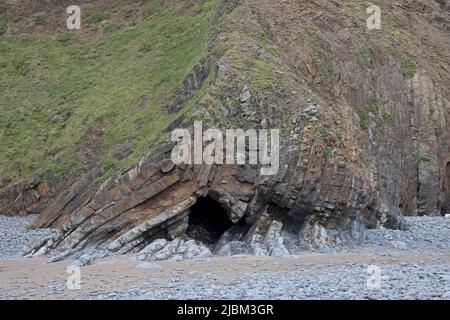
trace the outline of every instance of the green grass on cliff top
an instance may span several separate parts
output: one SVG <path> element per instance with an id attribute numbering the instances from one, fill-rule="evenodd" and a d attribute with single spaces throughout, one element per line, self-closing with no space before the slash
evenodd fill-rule
<path id="1" fill-rule="evenodd" d="M 0 177 L 10 176 L 14 181 L 36 173 L 54 176 L 67 174 L 72 170 L 81 170 L 83 165 L 77 155 L 82 145 L 91 139 L 88 128 L 101 128 L 100 150 L 94 149 L 88 152 L 101 153 L 100 159 L 106 167 L 125 166 L 133 162 L 150 149 L 161 130 L 179 115 L 165 113 L 163 105 L 171 103 L 175 92 L 191 69 L 204 54 L 209 36 L 209 18 L 217 5 L 217 0 L 204 0 L 187 10 L 182 3 L 170 9 L 162 9 L 134 28 L 116 32 L 97 42 L 78 42 L 65 35 L 56 39 L 45 36 L 0 37 Z M 120 162 L 114 157 L 116 145 L 132 146 L 133 152 Z M 72 114 L 68 119 L 64 120 L 66 114 Z"/>

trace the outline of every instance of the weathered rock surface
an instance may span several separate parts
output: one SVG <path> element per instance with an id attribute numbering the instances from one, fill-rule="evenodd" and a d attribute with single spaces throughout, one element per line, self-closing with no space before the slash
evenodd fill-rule
<path id="1" fill-rule="evenodd" d="M 40 215 L 33 226 L 58 228 L 60 233 L 29 250 L 31 255 L 44 253 L 78 258 L 97 251 L 103 254 L 138 253 L 158 239 L 174 241 L 191 229 L 194 236 L 213 241 L 214 233 L 200 226 L 189 228 L 195 205 L 202 198 L 212 199 L 222 208 L 231 224 L 214 243 L 213 252 L 220 254 L 242 253 L 288 255 L 290 246 L 321 248 L 362 241 L 366 228 L 386 227 L 396 229 L 406 229 L 404 215 L 442 215 L 450 213 L 450 58 L 448 4 L 431 1 L 406 1 L 402 6 L 387 0 L 379 1 L 383 9 L 385 29 L 369 33 L 365 26 L 365 7 L 348 5 L 345 1 L 249 1 L 231 2 L 237 6 L 211 40 L 207 56 L 195 66 L 183 83 L 174 102 L 168 103 L 169 111 L 183 110 L 183 103 L 198 94 L 195 107 L 187 116 L 181 115 L 168 129 L 191 126 L 193 119 L 203 119 L 206 125 L 219 127 L 276 128 L 281 129 L 280 169 L 275 176 L 261 176 L 259 165 L 191 165 L 175 166 L 169 162 L 173 144 L 162 143 L 131 168 L 113 177 L 96 189 L 88 183 L 84 187 L 74 186 L 68 196 L 61 197 Z"/>
<path id="2" fill-rule="evenodd" d="M 300 200 L 294 196 L 286 202 L 278 196 L 285 193 L 286 185 L 279 182 L 284 176 L 282 172 L 276 176 L 261 176 L 258 166 L 239 166 L 213 165 L 173 166 L 172 170 L 166 170 L 170 157 L 172 146 L 168 143 L 143 158 L 135 167 L 105 182 L 96 193 L 81 203 L 78 196 L 67 196 L 43 212 L 33 224 L 37 227 L 45 226 L 59 229 L 59 233 L 31 246 L 27 256 L 49 254 L 53 256 L 52 261 L 68 257 L 78 258 L 80 264 L 87 264 L 97 257 L 103 257 L 110 254 L 138 253 L 146 247 L 151 253 L 150 257 L 156 254 L 155 259 L 171 258 L 179 253 L 169 245 L 156 252 L 151 251 L 153 240 L 162 238 L 173 239 L 183 235 L 189 226 L 191 211 L 198 199 L 207 197 L 218 203 L 223 209 L 230 222 L 234 225 L 217 240 L 214 251 L 218 254 L 229 255 L 239 253 L 249 253 L 261 255 L 290 256 L 281 234 L 284 225 L 292 232 L 297 234 L 296 242 L 307 239 L 312 247 L 324 244 L 314 241 L 318 240 L 328 244 L 331 237 L 338 242 L 342 234 L 337 231 L 333 233 L 326 231 L 326 224 L 320 228 L 317 220 L 321 212 L 333 212 L 333 208 L 325 205 L 318 195 L 315 205 L 311 204 L 311 212 L 304 212 L 312 222 L 304 222 L 305 216 L 295 214 L 303 211 L 289 205 Z M 352 220 L 347 227 L 355 233 L 362 232 L 364 224 L 357 224 Z M 347 190 L 358 200 L 362 192 L 346 186 Z M 60 208 L 75 208 L 71 215 Z M 357 202 L 351 204 L 357 215 Z M 210 211 L 211 218 L 221 213 Z"/>
<path id="3" fill-rule="evenodd" d="M 20 182 L 15 185 L 8 188 L 0 193 L 0 214 L 9 215 L 16 215 L 21 216 L 40 213 L 45 206 L 49 204 L 48 200 L 54 191 L 53 191 L 50 182 L 41 180 L 38 176 L 34 176 Z"/>
<path id="4" fill-rule="evenodd" d="M 169 242 L 164 239 L 155 240 L 138 253 L 137 260 L 142 261 L 165 260 L 170 260 L 179 261 L 185 259 L 199 259 L 212 257 L 212 254 L 209 248 L 203 245 L 196 244 L 194 240 L 190 240 L 186 241 L 180 238 L 178 238 Z"/>

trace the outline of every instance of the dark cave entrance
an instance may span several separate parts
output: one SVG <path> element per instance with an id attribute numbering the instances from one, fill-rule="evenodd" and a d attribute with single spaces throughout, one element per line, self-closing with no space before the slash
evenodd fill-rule
<path id="1" fill-rule="evenodd" d="M 215 244 L 224 232 L 233 226 L 233 222 L 228 217 L 224 208 L 216 201 L 210 197 L 206 196 L 198 199 L 196 203 L 190 208 L 191 212 L 189 216 L 189 225 L 186 233 L 191 238 L 206 244 Z"/>

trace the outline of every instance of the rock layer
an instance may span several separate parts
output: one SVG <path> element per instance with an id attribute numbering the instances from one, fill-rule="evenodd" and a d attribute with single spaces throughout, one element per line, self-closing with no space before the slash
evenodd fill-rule
<path id="1" fill-rule="evenodd" d="M 290 246 L 327 247 L 362 240 L 365 229 L 383 225 L 389 228 L 407 228 L 402 215 L 437 215 L 449 213 L 450 199 L 450 61 L 448 4 L 434 1 L 406 1 L 402 4 L 382 1 L 384 29 L 370 32 L 366 29 L 365 4 L 358 2 L 354 6 L 345 1 L 248 1 L 224 1 L 225 14 L 230 12 L 212 38 L 205 58 L 199 62 L 181 85 L 175 101 L 167 103 L 167 112 L 184 112 L 167 128 L 166 133 L 177 127 L 191 127 L 193 120 L 203 120 L 208 127 L 229 128 L 280 129 L 282 134 L 280 149 L 280 169 L 275 176 L 260 176 L 260 165 L 191 165 L 175 166 L 170 159 L 173 144 L 162 143 L 130 169 L 111 178 L 98 188 L 89 183 L 74 186 L 69 194 L 60 198 L 42 213 L 32 226 L 59 228 L 60 233 L 31 248 L 29 254 L 45 253 L 76 257 L 98 251 L 102 254 L 138 252 L 157 239 L 173 240 L 186 234 L 195 201 L 206 196 L 222 207 L 232 224 L 214 244 L 213 252 L 220 254 L 243 253 L 286 255 Z M 212 240 L 207 231 L 196 228 L 194 234 Z"/>
<path id="2" fill-rule="evenodd" d="M 84 194 L 85 189 L 73 188 L 79 191 L 79 196 L 68 196 L 51 206 L 34 221 L 33 226 L 57 228 L 61 231 L 54 236 L 29 247 L 29 255 L 49 253 L 53 255 L 78 257 L 83 254 L 105 250 L 109 254 L 138 252 L 153 241 L 160 238 L 175 239 L 185 233 L 189 226 L 190 210 L 199 198 L 209 197 L 219 204 L 234 225 L 222 235 L 213 248 L 216 253 L 226 255 L 237 253 L 267 254 L 281 256 L 290 255 L 283 242 L 282 229 L 296 234 L 301 230 L 302 239 L 312 246 L 343 242 L 344 234 L 337 231 L 348 229 L 355 235 L 359 233 L 364 225 L 352 219 L 330 222 L 326 218 L 333 215 L 351 212 L 360 219 L 372 219 L 366 206 L 369 202 L 361 188 L 364 184 L 352 184 L 354 180 L 347 177 L 340 186 L 341 196 L 352 199 L 341 213 L 318 193 L 316 200 L 309 197 L 309 201 L 295 195 L 285 198 L 294 187 L 283 182 L 286 177 L 286 169 L 275 176 L 260 176 L 259 166 L 195 165 L 168 166 L 173 145 L 167 144 L 147 155 L 134 167 L 105 182 L 93 196 L 86 198 Z M 77 208 L 70 215 L 66 213 L 65 208 Z M 336 233 L 325 231 L 334 228 Z M 210 211 L 211 216 L 219 213 Z M 363 216 L 361 209 L 367 210 Z M 313 176 L 308 179 L 318 178 Z"/>

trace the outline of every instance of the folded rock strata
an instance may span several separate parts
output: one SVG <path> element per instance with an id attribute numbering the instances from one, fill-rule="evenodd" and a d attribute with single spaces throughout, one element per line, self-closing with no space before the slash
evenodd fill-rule
<path id="1" fill-rule="evenodd" d="M 213 253 L 227 255 L 237 253 L 287 255 L 297 247 L 322 248 L 356 242 L 364 238 L 364 230 L 382 225 L 391 228 L 406 228 L 402 215 L 444 215 L 450 213 L 450 106 L 449 7 L 445 1 L 405 1 L 404 5 L 382 0 L 384 30 L 369 32 L 365 26 L 365 8 L 342 1 L 299 1 L 250 0 L 221 2 L 232 5 L 220 7 L 227 13 L 234 9 L 211 39 L 206 55 L 183 82 L 175 100 L 167 103 L 167 112 L 184 112 L 166 129 L 165 134 L 178 127 L 190 127 L 193 119 L 201 119 L 210 127 L 230 128 L 281 129 L 280 169 L 275 176 L 260 176 L 260 165 L 191 165 L 175 166 L 171 161 L 172 144 L 163 142 L 132 167 L 96 187 L 90 182 L 100 173 L 92 173 L 79 181 L 67 195 L 61 196 L 41 213 L 32 226 L 56 228 L 60 232 L 26 249 L 29 255 L 48 254 L 57 259 L 67 257 L 82 258 L 88 262 L 90 256 L 140 252 L 160 239 L 171 241 L 187 236 L 209 245 Z M 195 108 L 184 110 L 184 103 L 194 97 Z M 198 211 L 208 211 L 203 224 L 197 218 Z M 210 215 L 222 221 L 222 226 L 208 220 Z M 32 200 L 23 202 L 19 207 L 28 207 Z M 207 207 L 206 202 L 214 202 L 217 206 Z"/>
<path id="2" fill-rule="evenodd" d="M 173 144 L 166 144 L 142 158 L 136 166 L 105 182 L 88 200 L 81 189 L 76 196 L 67 196 L 50 207 L 34 221 L 33 227 L 47 227 L 59 229 L 57 234 L 28 248 L 28 256 L 47 254 L 62 258 L 72 257 L 78 258 L 84 254 L 94 252 L 98 255 L 137 253 L 146 248 L 157 239 L 173 240 L 185 235 L 189 227 L 190 217 L 194 210 L 209 210 L 193 206 L 200 199 L 207 198 L 219 205 L 224 210 L 206 212 L 212 219 L 216 219 L 215 215 L 225 214 L 229 222 L 225 229 L 220 231 L 211 247 L 215 253 L 225 255 L 244 253 L 289 256 L 283 242 L 282 229 L 298 235 L 294 242 L 300 242 L 301 237 L 309 245 L 314 246 L 317 236 L 313 233 L 320 227 L 321 237 L 327 236 L 326 228 L 348 229 L 358 233 L 364 224 L 355 224 L 352 218 L 347 226 L 345 219 L 329 221 L 327 217 L 340 215 L 344 217 L 350 212 L 361 219 L 374 219 L 375 214 L 369 211 L 370 200 L 367 196 L 367 185 L 355 183 L 356 178 L 340 166 L 335 165 L 334 169 L 347 176 L 339 187 L 342 209 L 328 205 L 328 200 L 318 193 L 316 197 L 301 197 L 301 185 L 284 182 L 290 178 L 285 168 L 275 176 L 260 176 L 259 166 L 239 165 L 188 165 L 174 166 L 170 159 Z M 65 208 L 77 208 L 68 215 Z M 310 175 L 307 180 L 318 178 Z M 324 241 L 339 241 L 333 238 Z M 293 167 L 292 171 L 299 170 Z"/>

